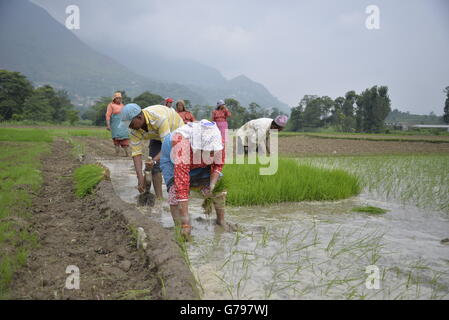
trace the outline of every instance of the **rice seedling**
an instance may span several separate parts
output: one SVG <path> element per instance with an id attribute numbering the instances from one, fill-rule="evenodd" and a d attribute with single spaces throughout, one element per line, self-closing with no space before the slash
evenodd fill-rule
<path id="1" fill-rule="evenodd" d="M 323 168 L 334 169 L 339 169 L 343 168 L 358 177 L 360 182 L 364 189 L 363 192 L 367 192 L 375 198 L 385 201 L 397 201 L 403 204 L 412 204 L 420 208 L 440 210 L 449 214 L 449 156 L 445 155 L 393 155 L 391 156 L 324 157 L 314 158 L 303 158 L 296 160 L 301 164 L 312 164 Z"/>
<path id="2" fill-rule="evenodd" d="M 356 207 L 352 209 L 353 212 L 357 212 L 375 214 L 383 214 L 389 211 L 387 210 L 372 206 L 364 206 L 362 207 Z"/>
<path id="3" fill-rule="evenodd" d="M 105 168 L 99 165 L 95 164 L 91 164 L 89 165 L 84 165 L 79 167 L 75 170 L 73 175 L 75 183 L 75 194 L 79 197 L 83 197 L 92 192 L 92 191 L 97 185 L 104 177 L 106 172 Z"/>
<path id="4" fill-rule="evenodd" d="M 308 165 L 298 165 L 295 161 L 288 159 L 280 158 L 278 171 L 273 175 L 260 175 L 259 172 L 260 165 L 238 164 L 226 165 L 224 169 L 224 180 L 228 186 L 227 204 L 238 206 L 257 205 L 286 202 L 313 201 L 325 201 L 343 199 L 356 195 L 361 191 L 358 179 L 342 170 L 338 170 L 318 168 Z"/>

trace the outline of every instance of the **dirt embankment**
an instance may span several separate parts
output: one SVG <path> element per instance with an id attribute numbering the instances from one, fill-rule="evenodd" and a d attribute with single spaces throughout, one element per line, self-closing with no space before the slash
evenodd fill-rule
<path id="1" fill-rule="evenodd" d="M 290 137 L 283 137 L 279 138 L 279 153 L 294 156 L 321 155 L 341 155 L 384 154 L 437 153 L 449 153 L 449 143 L 445 143 L 411 142 L 385 141 L 350 140 L 338 139 L 325 139 L 302 136 L 294 136 Z"/>
<path id="2" fill-rule="evenodd" d="M 115 151 L 113 143 L 111 139 L 104 139 L 96 137 L 74 137 L 74 139 L 78 140 L 84 145 L 85 153 L 88 155 L 90 155 L 104 159 L 114 159 L 123 158 L 125 154 L 123 150 L 120 150 L 119 156 L 115 156 Z M 146 143 L 143 150 L 145 155 L 148 155 L 148 150 L 147 145 L 150 143 Z M 131 154 L 131 147 L 130 152 Z"/>
<path id="3" fill-rule="evenodd" d="M 279 153 L 291 156 L 326 155 L 360 155 L 383 154 L 406 154 L 449 153 L 449 139 L 447 143 L 410 142 L 392 141 L 373 141 L 363 140 L 327 139 L 302 136 L 293 136 L 289 137 L 279 137 Z M 118 159 L 116 158 L 112 141 L 93 137 L 83 137 L 78 139 L 85 144 L 86 153 L 107 159 Z M 122 150 L 120 158 L 124 155 Z M 147 149 L 143 154 L 148 154 Z"/>
<path id="4" fill-rule="evenodd" d="M 43 171 L 44 181 L 40 195 L 34 200 L 32 208 L 33 212 L 30 229 L 38 234 L 40 246 L 32 251 L 26 266 L 17 273 L 14 279 L 10 297 L 18 299 L 163 299 L 191 299 L 196 297 L 192 276 L 178 251 L 169 231 L 144 219 L 134 206 L 122 202 L 114 193 L 110 181 L 102 181 L 94 194 L 80 200 L 74 195 L 72 173 L 79 164 L 71 154 L 71 146 L 62 140 L 55 140 L 52 152 L 44 161 Z M 80 289 L 66 289 L 66 279 L 71 275 L 66 273 L 67 266 L 77 266 L 80 274 Z M 147 236 L 145 250 L 136 248 L 136 239 L 130 227 L 143 227 Z"/>

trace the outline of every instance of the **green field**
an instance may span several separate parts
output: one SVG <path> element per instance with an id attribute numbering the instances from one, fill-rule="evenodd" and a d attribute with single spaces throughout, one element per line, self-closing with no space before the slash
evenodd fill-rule
<path id="1" fill-rule="evenodd" d="M 0 146 L 2 150 L 0 158 L 0 253 L 0 299 L 7 297 L 8 288 L 15 270 L 26 263 L 27 256 L 31 249 L 37 245 L 37 238 L 32 232 L 28 231 L 27 224 L 27 220 L 30 216 L 31 203 L 33 194 L 37 193 L 42 182 L 42 178 L 40 170 L 41 164 L 40 158 L 50 150 L 50 146 L 48 142 L 40 142 L 41 136 L 36 136 L 37 142 L 16 142 L 30 140 L 29 131 L 24 135 L 10 136 L 10 139 L 15 142 L 0 142 Z"/>

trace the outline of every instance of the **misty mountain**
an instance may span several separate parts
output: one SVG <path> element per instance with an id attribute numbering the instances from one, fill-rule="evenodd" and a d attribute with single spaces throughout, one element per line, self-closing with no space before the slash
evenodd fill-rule
<path id="1" fill-rule="evenodd" d="M 86 101 L 101 96 L 110 96 L 114 90 L 123 89 L 127 91 L 129 95 L 134 96 L 146 90 L 165 95 L 181 96 L 199 103 L 206 103 L 201 96 L 181 85 L 154 81 L 132 72 L 124 66 L 109 57 L 98 53 L 78 39 L 75 35 L 54 19 L 43 9 L 25 0 L 0 0 L 0 39 L 2 46 L 0 53 L 0 68 L 15 71 L 21 72 L 37 85 L 49 84 L 59 89 L 66 89 L 76 101 Z"/>
<path id="2" fill-rule="evenodd" d="M 173 83 L 181 84 L 198 93 L 204 97 L 208 103 L 213 105 L 218 99 L 225 98 L 236 98 L 242 105 L 246 106 L 253 102 L 268 108 L 276 107 L 286 112 L 290 112 L 287 104 L 281 102 L 276 98 L 261 84 L 254 81 L 243 75 L 227 80 L 218 70 L 200 63 L 196 61 L 184 59 L 170 59 L 144 52 L 117 49 L 109 50 L 106 48 L 97 48 L 104 52 L 109 52 L 115 58 L 136 73 L 153 79 L 157 79 Z"/>
<path id="3" fill-rule="evenodd" d="M 83 42 L 63 25 L 50 16 L 44 9 L 26 0 L 0 0 L 0 40 L 2 44 L 0 52 L 0 68 L 20 72 L 27 76 L 36 85 L 49 84 L 58 89 L 66 89 L 75 103 L 87 103 L 100 96 L 110 96 L 114 90 L 125 89 L 130 96 L 135 96 L 146 90 L 165 96 L 188 99 L 195 104 L 214 104 L 218 99 L 232 97 L 238 100 L 244 105 L 254 102 L 266 107 L 277 107 L 286 112 L 289 107 L 272 96 L 264 86 L 255 82 L 244 76 L 229 80 L 223 77 L 218 70 L 190 60 L 171 60 L 159 56 L 136 53 L 128 55 L 124 52 L 112 57 L 99 53 Z"/>

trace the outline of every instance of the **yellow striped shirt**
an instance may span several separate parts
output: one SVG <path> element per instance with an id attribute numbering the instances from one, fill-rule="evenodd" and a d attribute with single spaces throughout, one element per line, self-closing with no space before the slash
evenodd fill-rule
<path id="1" fill-rule="evenodd" d="M 150 106 L 142 110 L 148 127 L 148 132 L 142 129 L 134 130 L 130 130 L 130 136 L 132 156 L 143 155 L 143 142 L 151 139 L 163 141 L 166 136 L 171 132 L 184 125 L 183 120 L 175 110 L 161 105 L 153 105 L 155 106 Z"/>

